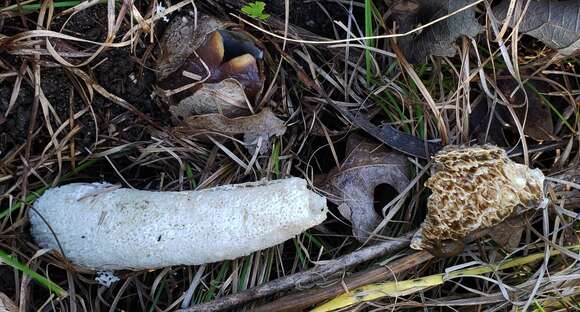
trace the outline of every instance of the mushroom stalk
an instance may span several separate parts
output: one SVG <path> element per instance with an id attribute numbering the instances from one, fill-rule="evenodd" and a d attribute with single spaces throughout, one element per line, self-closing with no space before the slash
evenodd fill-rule
<path id="1" fill-rule="evenodd" d="M 41 247 L 57 250 L 76 265 L 96 270 L 147 269 L 178 265 L 193 265 L 237 258 L 278 244 L 322 222 L 326 217 L 326 199 L 308 190 L 306 181 L 298 177 L 268 182 L 256 182 L 218 187 L 199 191 L 159 192 L 119 188 L 107 183 L 73 183 L 49 190 L 37 200 L 29 213 L 33 236 Z"/>

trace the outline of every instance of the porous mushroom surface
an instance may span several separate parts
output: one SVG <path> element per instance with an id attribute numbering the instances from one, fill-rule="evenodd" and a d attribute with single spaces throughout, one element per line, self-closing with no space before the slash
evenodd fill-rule
<path id="1" fill-rule="evenodd" d="M 449 146 L 440 151 L 433 157 L 434 165 L 434 174 L 426 181 L 426 186 L 431 189 L 432 193 L 428 199 L 428 209 L 427 216 L 419 230 L 412 239 L 411 248 L 419 250 L 433 248 L 441 242 L 448 240 L 461 241 L 469 234 L 479 229 L 487 228 L 498 224 L 514 213 L 517 206 L 530 207 L 538 204 L 544 199 L 543 186 L 544 176 L 539 169 L 531 169 L 524 165 L 513 162 L 502 148 L 490 145 L 469 147 L 459 146 Z"/>
<path id="2" fill-rule="evenodd" d="M 236 258 L 276 245 L 322 222 L 326 217 L 326 199 L 309 190 L 305 180 L 297 177 L 267 182 L 255 182 L 224 186 L 198 191 L 166 192 L 147 191 L 116 187 L 106 183 L 74 183 L 47 190 L 36 202 L 29 212 L 32 236 L 41 247 L 59 251 L 76 265 L 96 270 L 149 269 L 177 265 L 194 265 Z"/>

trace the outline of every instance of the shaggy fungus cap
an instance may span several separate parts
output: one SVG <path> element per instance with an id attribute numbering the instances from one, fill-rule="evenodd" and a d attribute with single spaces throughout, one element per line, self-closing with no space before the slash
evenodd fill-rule
<path id="1" fill-rule="evenodd" d="M 512 214 L 518 206 L 530 207 L 542 201 L 544 197 L 543 188 L 544 177 L 540 169 L 531 169 L 524 165 L 513 162 L 502 148 L 489 145 L 468 147 L 460 146 L 447 146 L 433 157 L 434 165 L 434 173 L 425 184 L 432 192 L 428 200 L 428 212 L 425 220 L 413 238 L 411 248 L 419 250 L 432 248 L 447 240 L 462 240 L 470 233 L 479 229 L 487 228 L 498 224 Z"/>

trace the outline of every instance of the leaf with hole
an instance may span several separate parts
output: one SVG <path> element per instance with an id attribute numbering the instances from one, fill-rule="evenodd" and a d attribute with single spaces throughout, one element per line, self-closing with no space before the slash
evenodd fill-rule
<path id="1" fill-rule="evenodd" d="M 407 175 L 407 162 L 405 156 L 389 149 L 382 144 L 366 140 L 357 135 L 352 135 L 348 138 L 346 150 L 346 158 L 339 168 L 335 168 L 328 174 L 325 187 L 332 195 L 327 198 L 338 205 L 341 215 L 352 222 L 354 237 L 360 241 L 364 241 L 373 231 L 382 219 L 375 210 L 374 200 L 378 187 L 385 184 L 393 188 L 398 192 L 402 192 L 408 185 L 410 181 Z"/>

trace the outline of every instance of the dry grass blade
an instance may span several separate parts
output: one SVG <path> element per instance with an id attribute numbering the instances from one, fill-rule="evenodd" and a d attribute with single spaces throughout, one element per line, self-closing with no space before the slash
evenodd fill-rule
<path id="1" fill-rule="evenodd" d="M 203 1 L 23 0 L 7 2 L 0 10 L 0 247 L 21 265 L 22 270 L 0 265 L 0 305 L 6 302 L 3 294 L 22 310 L 100 311 L 107 310 L 159 311 L 228 308 L 263 311 L 293 311 L 307 309 L 362 286 L 393 280 L 417 282 L 419 278 L 527 256 L 548 249 L 551 258 L 491 274 L 466 277 L 392 297 L 379 296 L 354 308 L 402 311 L 413 309 L 439 309 L 448 304 L 452 309 L 492 311 L 527 308 L 539 310 L 578 310 L 578 254 L 563 247 L 578 244 L 580 137 L 580 75 L 577 60 L 562 53 L 574 52 L 578 40 L 575 10 L 558 11 L 556 7 L 577 8 L 576 1 L 470 0 L 450 1 L 308 1 L 270 0 L 263 7 L 248 0 Z M 69 260 L 36 245 L 29 235 L 28 214 L 34 201 L 52 186 L 75 182 L 107 182 L 143 190 L 167 192 L 193 190 L 229 184 L 291 177 L 305 178 L 312 189 L 330 198 L 328 220 L 282 244 L 235 260 L 134 272 L 113 272 L 121 280 L 107 287 L 95 282 L 96 272 L 72 266 Z M 544 190 L 551 202 L 542 210 L 531 209 L 511 227 L 488 229 L 468 237 L 463 250 L 452 249 L 453 242 L 443 242 L 442 247 L 460 253 L 447 259 L 408 250 L 408 236 L 424 221 L 430 192 L 424 185 L 432 172 L 431 156 L 448 144 L 492 144 L 502 148 L 513 161 L 540 169 L 548 178 Z M 184 22 L 198 32 L 208 25 L 206 17 L 222 21 L 228 28 L 199 40 L 197 50 L 173 26 Z M 372 237 L 358 241 L 352 231 L 358 221 L 334 202 L 340 194 L 354 207 L 363 207 L 373 226 L 361 231 Z M 338 183 L 334 193 L 320 187 L 331 182 L 332 173 L 362 169 L 348 186 Z M 57 297 L 26 273 L 34 271 L 70 295 L 66 298 Z M 187 63 L 165 50 L 168 36 L 184 44 Z M 394 177 L 388 167 L 384 152 L 404 154 Z M 353 148 L 346 141 L 356 135 L 373 146 Z M 177 64 L 168 79 L 159 69 L 164 60 Z M 363 190 L 366 195 L 353 200 L 352 189 Z M 541 32 L 559 27 L 552 35 Z M 548 2 L 549 11 L 537 9 Z M 261 8 L 255 15 L 248 7 Z"/>

